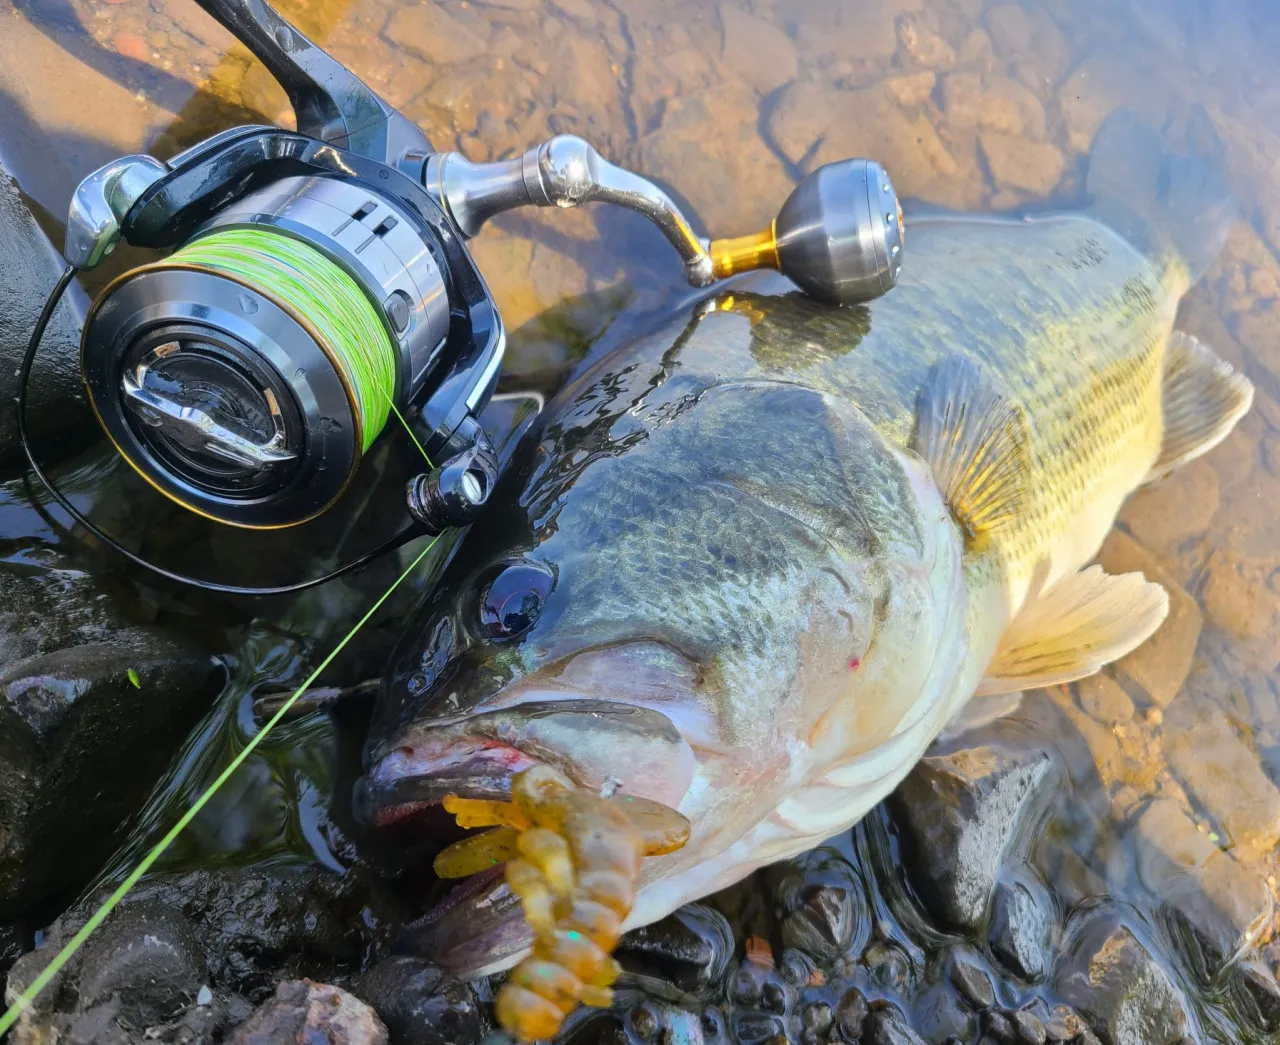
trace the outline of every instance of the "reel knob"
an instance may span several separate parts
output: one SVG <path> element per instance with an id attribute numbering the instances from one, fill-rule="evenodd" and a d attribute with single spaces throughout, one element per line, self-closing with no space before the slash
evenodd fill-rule
<path id="1" fill-rule="evenodd" d="M 893 287 L 900 273 L 904 234 L 901 206 L 887 174 L 879 164 L 862 158 L 826 164 L 806 176 L 791 193 L 768 230 L 756 235 L 711 242 L 709 249 L 716 279 L 759 268 L 775 268 L 810 295 L 831 304 L 851 304 L 879 297 Z"/>

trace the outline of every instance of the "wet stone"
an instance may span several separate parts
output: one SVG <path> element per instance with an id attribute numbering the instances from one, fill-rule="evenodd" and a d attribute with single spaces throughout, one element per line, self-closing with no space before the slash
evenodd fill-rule
<path id="1" fill-rule="evenodd" d="M 1256 755 L 1214 705 L 1201 709 L 1185 700 L 1170 707 L 1164 732 L 1164 750 L 1172 771 L 1194 799 L 1224 830 L 1246 860 L 1267 854 L 1280 842 L 1280 791 L 1265 773 Z"/>
<path id="2" fill-rule="evenodd" d="M 974 929 L 982 925 L 1001 864 L 1012 847 L 1034 827 L 1038 812 L 1056 774 L 1050 755 L 1043 751 L 1016 752 L 991 746 L 979 746 L 921 760 L 889 799 L 890 809 L 899 828 L 907 873 L 926 907 L 947 926 Z"/>
<path id="3" fill-rule="evenodd" d="M 784 946 L 802 948 L 821 962 L 830 962 L 850 950 L 861 950 L 870 931 L 870 918 L 861 881 L 853 867 L 834 849 L 817 849 L 770 869 L 767 878 L 776 900 Z"/>
<path id="4" fill-rule="evenodd" d="M 885 1006 L 870 1013 L 864 1023 L 862 1041 L 865 1045 L 927 1045 L 924 1041 L 910 1026 L 901 1012 L 892 1006 Z"/>
<path id="5" fill-rule="evenodd" d="M 1046 975 L 1053 960 L 1053 939 L 1055 931 L 1055 916 L 1048 892 L 1039 882 L 1021 877 L 1010 881 L 1003 881 L 997 886 L 989 942 L 993 955 L 1011 972 L 1028 982 L 1037 982 Z"/>
<path id="6" fill-rule="evenodd" d="M 1010 1013 L 1010 1020 L 1016 1035 L 1016 1039 L 1020 1045 L 1046 1045 L 1047 1035 L 1043 1021 L 1032 1012 L 1025 1010 L 1018 1010 Z"/>
<path id="7" fill-rule="evenodd" d="M 0 565 L 0 860 L 0 918 L 61 890 L 82 884 L 109 855 L 122 825 L 133 814 L 215 689 L 218 673 L 207 653 L 160 629 L 133 627 L 120 604 L 96 581 L 75 571 L 29 569 L 19 575 Z"/>
<path id="8" fill-rule="evenodd" d="M 1141 814 L 1134 833 L 1140 881 L 1193 933 L 1198 945 L 1193 961 L 1209 979 L 1217 976 L 1223 965 L 1248 948 L 1271 922 L 1273 906 L 1272 892 L 1259 872 L 1240 864 L 1230 853 L 1220 850 L 1177 804 L 1167 799 L 1151 803 Z"/>
<path id="9" fill-rule="evenodd" d="M 231 1037 L 228 1045 L 313 1045 L 319 1041 L 329 1045 L 387 1045 L 388 1031 L 370 1007 L 339 988 L 304 980 L 283 982 L 278 986 L 275 996 L 264 1004 Z"/>
<path id="10" fill-rule="evenodd" d="M 469 62 L 486 55 L 488 45 L 485 39 L 434 3 L 399 7 L 388 21 L 384 34 L 388 40 L 412 54 L 434 65 L 446 65 Z"/>
<path id="11" fill-rule="evenodd" d="M 962 954 L 954 954 L 949 974 L 951 981 L 970 1006 L 976 1010 L 983 1011 L 990 1009 L 995 1001 L 994 987 L 989 973 L 974 961 Z"/>
<path id="12" fill-rule="evenodd" d="M 798 62 L 795 44 L 784 31 L 764 19 L 748 13 L 737 6 L 722 5 L 720 11 L 723 35 L 722 60 L 762 94 L 768 94 L 797 76 Z"/>
<path id="13" fill-rule="evenodd" d="M 1161 965 L 1114 911 L 1102 907 L 1086 914 L 1070 930 L 1068 947 L 1053 976 L 1055 990 L 1066 1002 L 1075 1008 L 1108 1045 L 1176 1045 L 1187 1031 L 1188 1019 L 1183 1000 Z"/>
<path id="14" fill-rule="evenodd" d="M 967 1042 L 977 1029 L 977 1017 L 963 1004 L 954 989 L 944 985 L 939 985 L 928 989 L 917 996 L 912 1005 L 912 1028 L 928 1041 L 944 1041 L 953 1037 Z"/>
<path id="15" fill-rule="evenodd" d="M 614 954 L 629 980 L 655 994 L 673 999 L 706 1000 L 719 992 L 732 958 L 735 944 L 732 929 L 722 914 L 702 904 L 687 904 L 660 921 L 626 933 Z"/>
<path id="16" fill-rule="evenodd" d="M 1019 135 L 997 130 L 984 130 L 978 138 L 996 187 L 1022 190 L 1037 196 L 1047 196 L 1057 185 L 1065 171 L 1065 158 L 1060 150 L 1050 143 L 1032 141 Z"/>
<path id="17" fill-rule="evenodd" d="M 865 996 L 855 988 L 850 988 L 842 996 L 836 1010 L 836 1026 L 842 1038 L 847 1042 L 857 1041 L 861 1035 L 864 1022 L 868 1013 L 868 1006 Z"/>
<path id="18" fill-rule="evenodd" d="M 0 304 L 0 366 L 6 374 L 16 374 L 32 329 L 48 295 L 63 269 L 61 258 L 32 216 L 3 162 L 0 149 Z M 52 320 L 33 366 L 27 401 L 28 426 L 42 461 L 49 462 L 50 454 L 63 455 L 83 445 L 84 435 L 93 424 L 93 416 L 86 403 L 83 382 L 79 374 L 79 334 L 89 303 L 78 283 L 73 281 Z M 18 474 L 18 460 L 23 458 L 17 435 L 16 419 L 10 402 L 0 414 L 0 464 L 8 474 Z"/>
<path id="19" fill-rule="evenodd" d="M 382 961 L 360 976 L 353 988 L 354 993 L 374 1009 L 397 1045 L 467 1045 L 481 1040 L 485 1024 L 472 985 L 448 981 L 439 968 L 416 956 L 396 955 Z"/>
<path id="20" fill-rule="evenodd" d="M 1082 710 L 1101 723 L 1113 725 L 1130 721 L 1134 713 L 1133 701 L 1115 679 L 1104 671 L 1082 680 L 1077 685 L 1079 702 Z"/>
<path id="21" fill-rule="evenodd" d="M 1253 1012 L 1254 1020 L 1264 1032 L 1273 1033 L 1280 1029 L 1280 984 L 1273 973 L 1260 962 L 1244 962 L 1239 971 L 1239 982 Z"/>
<path id="22" fill-rule="evenodd" d="M 1161 708 L 1167 707 L 1178 693 L 1191 670 L 1203 625 L 1203 615 L 1195 600 L 1154 555 L 1131 537 L 1121 531 L 1113 530 L 1099 553 L 1098 560 L 1110 574 L 1141 572 L 1149 581 L 1162 585 L 1169 597 L 1169 614 L 1153 637 L 1111 667 L 1110 672 L 1126 684 L 1136 685 L 1150 702 Z"/>
<path id="23" fill-rule="evenodd" d="M 129 1024 L 147 1026 L 168 1022 L 195 999 L 209 974 L 192 925 L 179 912 L 156 907 L 126 909 L 86 943 L 81 961 L 87 972 L 78 979 L 79 1007 L 86 1009 L 115 997 Z"/>
<path id="24" fill-rule="evenodd" d="M 992 1011 L 984 1014 L 982 1023 L 985 1034 L 985 1040 L 993 1041 L 997 1045 L 1013 1045 L 1017 1040 L 1017 1033 L 1009 1016 L 1002 1012 Z"/>

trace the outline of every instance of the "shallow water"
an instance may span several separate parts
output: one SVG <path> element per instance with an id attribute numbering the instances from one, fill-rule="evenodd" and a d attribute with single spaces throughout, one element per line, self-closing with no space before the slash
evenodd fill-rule
<path id="1" fill-rule="evenodd" d="M 1273 0 L 921 0 L 692 3 L 673 0 L 446 0 L 428 4 L 356 0 L 293 0 L 278 7 L 422 126 L 438 148 L 457 148 L 475 160 L 510 156 L 556 132 L 581 133 L 610 158 L 662 179 L 715 236 L 763 228 L 800 174 L 827 160 L 861 154 L 883 161 L 902 195 L 972 211 L 1079 199 L 1084 154 L 1101 117 L 1120 104 L 1177 124 L 1202 105 L 1222 138 L 1241 213 L 1223 255 L 1185 301 L 1182 322 L 1257 384 L 1255 408 L 1220 449 L 1132 498 L 1107 555 L 1168 586 L 1175 613 L 1155 639 L 1098 681 L 1031 694 L 1014 718 L 1020 729 L 1055 742 L 1071 777 L 1031 858 L 1066 908 L 1108 894 L 1130 903 L 1161 933 L 1168 880 L 1154 865 L 1207 843 L 1222 897 L 1268 965 L 1280 960 L 1264 943 L 1275 932 L 1276 848 L 1280 838 L 1280 152 L 1280 9 Z M 6 160 L 52 230 L 78 178 L 112 156 L 143 150 L 163 156 L 235 121 L 291 122 L 283 91 L 189 0 L 24 0 L 0 11 L 0 134 Z M 610 324 L 683 295 L 677 261 L 659 235 L 634 216 L 590 209 L 499 218 L 472 246 L 510 327 L 509 371 L 532 378 L 574 365 Z M 118 875 L 249 738 L 253 695 L 299 681 L 399 570 L 389 562 L 357 580 L 266 609 L 242 606 L 208 615 L 208 603 L 165 594 L 157 609 L 231 657 L 231 680 L 104 875 Z M 351 736 L 317 716 L 282 727 L 178 842 L 163 866 L 316 859 L 335 867 L 350 859 L 350 843 L 324 807 L 344 792 L 358 756 Z M 192 529 L 162 543 L 184 557 L 233 569 L 262 561 L 262 545 Z M 97 510 L 133 524 L 154 517 L 124 505 L 126 478 L 92 451 L 79 464 Z M 409 591 L 334 672 L 345 682 L 376 674 Z M 17 484 L 0 500 L 0 541 L 57 540 Z M 369 534 L 349 519 L 315 528 L 305 547 L 357 546 Z M 389 449 L 386 473 L 409 465 Z"/>

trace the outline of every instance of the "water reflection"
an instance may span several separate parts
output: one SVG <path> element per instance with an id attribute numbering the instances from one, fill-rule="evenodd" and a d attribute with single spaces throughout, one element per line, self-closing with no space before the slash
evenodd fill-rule
<path id="1" fill-rule="evenodd" d="M 670 183 L 712 234 L 737 234 L 766 224 L 799 175 L 832 158 L 867 154 L 885 163 L 903 194 L 951 207 L 993 210 L 1078 198 L 1085 152 L 1102 117 L 1125 104 L 1159 124 L 1203 106 L 1223 141 L 1242 214 L 1220 259 L 1184 303 L 1181 323 L 1255 381 L 1256 407 L 1218 451 L 1132 498 L 1103 557 L 1117 569 L 1141 569 L 1169 589 L 1174 612 L 1155 640 L 1096 680 L 1031 695 L 1009 728 L 1055 741 L 1071 777 L 1033 861 L 1067 906 L 1118 893 L 1163 925 L 1161 912 L 1180 911 L 1222 961 L 1242 949 L 1280 960 L 1265 944 L 1273 932 L 1280 811 L 1280 226 L 1280 11 L 1271 0 L 1030 0 L 1022 4 L 963 0 L 746 0 L 718 5 L 667 0 L 439 0 L 291 0 L 278 6 L 424 128 L 435 144 L 481 160 L 512 155 L 555 132 L 581 133 L 609 157 Z M 190 0 L 25 0 L 0 15 L 0 121 L 7 162 L 48 218 L 61 214 L 77 177 L 114 154 L 148 149 L 162 156 L 235 121 L 290 121 L 283 91 Z M 473 247 L 515 335 L 509 357 L 513 373 L 552 375 L 588 352 L 616 314 L 656 305 L 680 292 L 678 262 L 659 235 L 637 217 L 589 210 L 499 218 Z M 336 860 L 307 810 L 329 793 L 330 735 L 311 724 L 288 732 L 182 845 L 179 863 L 234 851 Z M 245 736 L 244 702 L 262 680 L 297 677 L 303 641 L 332 637 L 372 585 L 294 606 L 288 643 L 227 633 L 224 645 L 242 644 L 236 681 L 189 747 L 144 823 L 206 781 Z M 8 501 L 0 505 L 2 537 L 47 536 L 47 525 Z"/>

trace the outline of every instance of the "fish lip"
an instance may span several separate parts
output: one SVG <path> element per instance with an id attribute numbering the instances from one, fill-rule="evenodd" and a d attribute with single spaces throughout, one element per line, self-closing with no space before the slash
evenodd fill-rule
<path id="1" fill-rule="evenodd" d="M 403 819 L 424 806 L 437 805 L 449 794 L 464 798 L 503 801 L 511 801 L 511 772 L 505 775 L 479 772 L 446 775 L 427 773 L 379 781 L 366 776 L 356 782 L 353 797 L 353 809 L 358 822 L 371 827 L 384 827 Z"/>
<path id="2" fill-rule="evenodd" d="M 470 876 L 439 904 L 414 921 L 403 926 L 397 936 L 394 950 L 427 957 L 447 974 L 459 980 L 471 980 L 510 968 L 527 953 L 533 941 L 533 933 L 524 917 L 522 905 L 506 883 L 502 867 L 496 867 Z"/>

